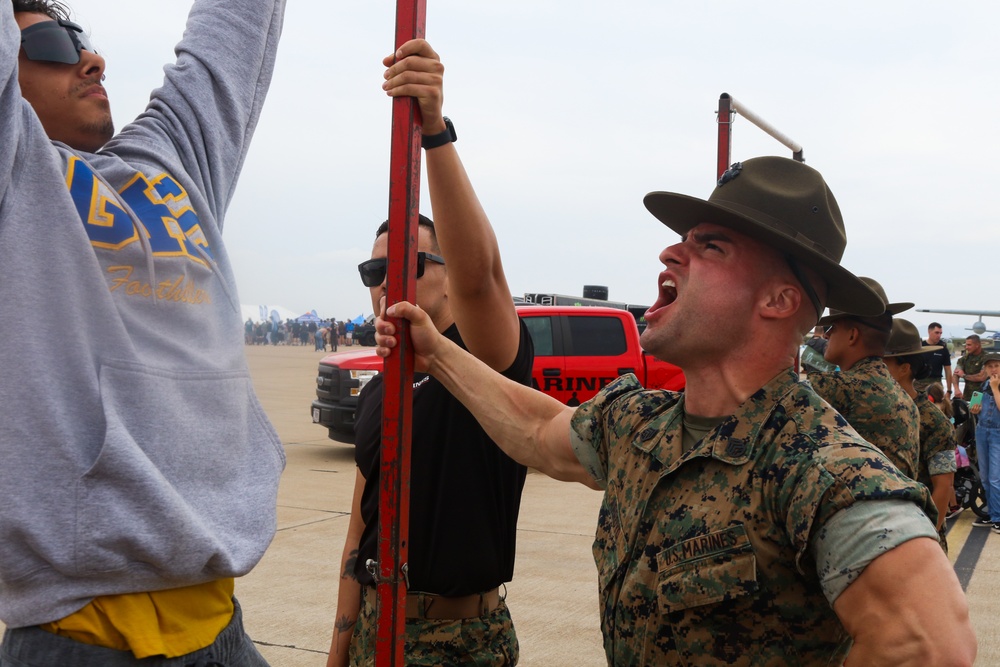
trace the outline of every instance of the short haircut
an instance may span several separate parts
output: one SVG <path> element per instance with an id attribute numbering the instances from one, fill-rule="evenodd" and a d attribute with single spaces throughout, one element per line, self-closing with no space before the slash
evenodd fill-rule
<path id="1" fill-rule="evenodd" d="M 418 219 L 418 225 L 423 226 L 429 229 L 436 242 L 436 232 L 434 224 L 432 220 L 422 214 L 419 214 Z M 389 221 L 387 220 L 380 224 L 376 231 L 375 236 L 377 238 L 388 231 Z"/>
<path id="2" fill-rule="evenodd" d="M 892 318 L 891 314 L 886 313 L 872 318 L 861 318 L 849 317 L 844 319 L 851 322 L 859 332 L 863 346 L 870 354 L 881 356 L 888 342 L 891 332 L 891 326 Z"/>
<path id="3" fill-rule="evenodd" d="M 966 337 L 967 342 L 968 341 L 973 341 L 977 343 L 981 343 L 981 340 L 980 336 L 976 334 L 973 334 Z"/>
<path id="4" fill-rule="evenodd" d="M 942 328 L 941 324 L 937 322 L 931 322 L 928 326 L 928 331 L 938 328 Z"/>
<path id="5" fill-rule="evenodd" d="M 13 8 L 14 13 L 39 13 L 44 14 L 53 20 L 70 20 L 70 11 L 66 6 L 57 0 L 12 0 Z"/>
<path id="6" fill-rule="evenodd" d="M 910 367 L 911 378 L 916 378 L 920 376 L 927 367 L 927 360 L 923 354 L 915 354 L 913 355 L 905 355 L 895 357 L 896 362 L 901 365 L 905 364 Z"/>
<path id="7" fill-rule="evenodd" d="M 436 235 L 435 223 L 429 218 L 421 214 L 418 217 L 418 225 L 429 230 L 431 243 L 431 248 L 435 253 L 440 253 L 440 247 Z M 389 225 L 389 221 L 387 220 L 379 225 L 375 235 L 376 239 L 382 235 L 388 232 Z"/>

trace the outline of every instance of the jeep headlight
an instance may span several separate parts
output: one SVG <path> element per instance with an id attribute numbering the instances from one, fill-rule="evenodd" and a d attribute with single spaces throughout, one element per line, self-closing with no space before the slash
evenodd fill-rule
<path id="1" fill-rule="evenodd" d="M 367 383 L 380 372 L 376 370 L 350 370 L 350 376 L 352 380 L 357 380 L 359 386 L 350 388 L 350 396 L 357 396 Z"/>

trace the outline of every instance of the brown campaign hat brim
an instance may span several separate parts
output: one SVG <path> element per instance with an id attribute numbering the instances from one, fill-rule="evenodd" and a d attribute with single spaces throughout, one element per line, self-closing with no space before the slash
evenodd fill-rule
<path id="1" fill-rule="evenodd" d="M 924 345 L 917 327 L 911 322 L 901 318 L 893 319 L 891 331 L 882 356 L 887 358 L 913 356 L 944 349 L 942 345 Z"/>
<path id="2" fill-rule="evenodd" d="M 943 346 L 937 345 L 929 345 L 925 346 L 922 346 L 918 349 L 908 349 L 900 351 L 887 350 L 883 355 L 883 357 L 890 358 L 895 357 L 912 356 L 943 349 Z"/>
<path id="3" fill-rule="evenodd" d="M 820 326 L 826 326 L 839 320 L 852 317 L 856 318 L 860 316 L 855 313 L 844 312 L 839 310 L 831 310 L 828 314 L 822 317 L 817 323 Z M 910 303 L 903 302 L 899 303 L 888 304 L 885 309 L 886 312 L 894 316 L 912 308 L 914 304 Z"/>
<path id="4" fill-rule="evenodd" d="M 821 277 L 826 283 L 828 294 L 825 305 L 838 310 L 849 311 L 862 316 L 876 316 L 885 312 L 885 305 L 879 295 L 815 244 L 789 229 L 779 221 L 757 211 L 741 211 L 722 202 L 716 203 L 678 193 L 662 192 L 651 192 L 644 197 L 645 207 L 667 227 L 683 236 L 699 224 L 710 223 L 726 227 L 755 239 L 779 251 L 790 255 Z"/>

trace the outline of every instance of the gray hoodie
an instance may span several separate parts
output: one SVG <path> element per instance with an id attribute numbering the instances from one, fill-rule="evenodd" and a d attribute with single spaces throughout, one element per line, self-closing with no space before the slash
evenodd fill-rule
<path id="1" fill-rule="evenodd" d="M 277 484 L 285 460 L 281 444 L 254 395 L 244 355 L 241 315 L 231 266 L 221 238 L 223 222 L 269 84 L 284 10 L 284 0 L 197 0 L 174 63 L 166 67 L 163 87 L 153 92 L 147 110 L 94 155 L 49 140 L 31 107 L 21 96 L 17 79 L 19 35 L 10 3 L 0 0 L 0 619 L 12 628 L 64 618 L 97 596 L 178 587 L 247 573 L 259 560 L 274 534 Z"/>

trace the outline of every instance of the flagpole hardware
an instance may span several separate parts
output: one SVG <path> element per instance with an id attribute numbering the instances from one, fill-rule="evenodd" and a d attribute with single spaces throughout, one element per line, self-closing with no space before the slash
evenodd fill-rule
<path id="1" fill-rule="evenodd" d="M 377 561 L 373 559 L 367 559 L 365 563 L 365 568 L 377 583 L 381 582 Z M 401 573 L 406 590 L 410 591 L 410 583 L 408 573 L 408 563 L 403 563 L 401 566 Z M 390 581 L 389 583 L 394 583 Z"/>

